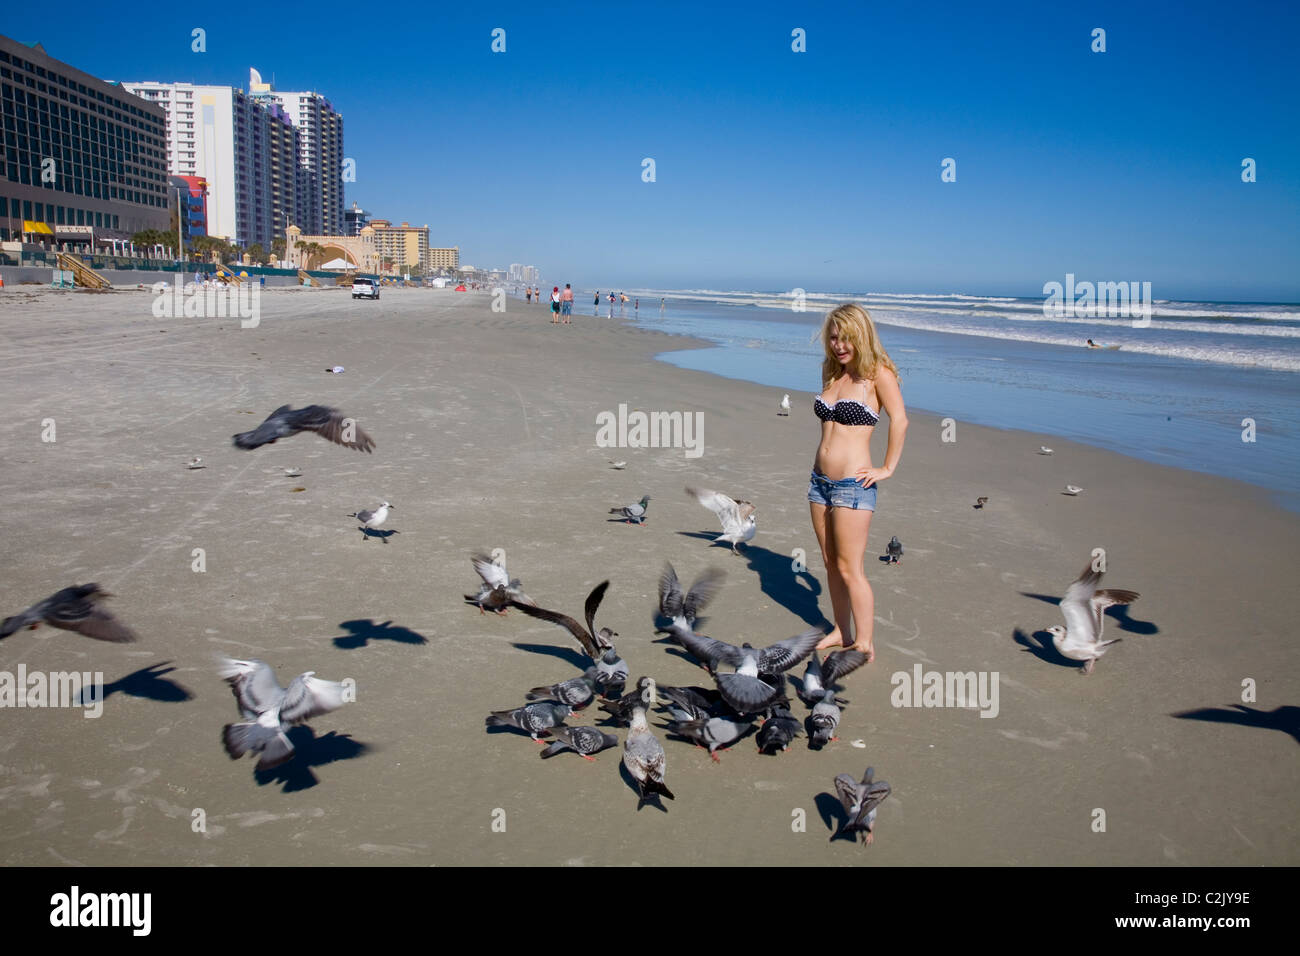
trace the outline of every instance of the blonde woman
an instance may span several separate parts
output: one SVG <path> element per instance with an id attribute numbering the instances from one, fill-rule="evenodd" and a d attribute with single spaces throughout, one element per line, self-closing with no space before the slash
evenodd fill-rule
<path id="1" fill-rule="evenodd" d="M 870 316 L 859 304 L 840 305 L 829 313 L 820 332 L 826 355 L 822 367 L 823 392 L 814 401 L 814 410 L 822 426 L 808 494 L 812 522 L 826 567 L 835 626 L 818 647 L 852 647 L 873 660 L 874 596 L 863 567 L 871 521 L 876 505 L 878 483 L 893 476 L 902 454 L 907 423 L 896 367 L 882 347 Z M 882 468 L 872 464 L 869 442 L 882 411 L 889 416 L 888 444 Z"/>

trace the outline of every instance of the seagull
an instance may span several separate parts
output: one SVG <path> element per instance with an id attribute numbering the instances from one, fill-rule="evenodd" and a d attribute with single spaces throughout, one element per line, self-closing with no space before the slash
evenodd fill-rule
<path id="1" fill-rule="evenodd" d="M 75 631 L 85 636 L 99 640 L 122 643 L 136 641 L 135 634 L 98 603 L 111 595 L 94 583 L 65 588 L 18 614 L 0 621 L 0 638 L 7 637 L 25 626 L 35 629 L 42 623 L 61 629 Z"/>
<path id="2" fill-rule="evenodd" d="M 207 467 L 202 462 L 202 458 L 196 456 L 187 462 L 187 469 L 194 470 L 201 469 Z"/>
<path id="3" fill-rule="evenodd" d="M 1091 561 L 1067 591 L 1060 604 L 1066 623 L 1066 627 L 1056 626 L 1047 628 L 1058 651 L 1066 658 L 1085 662 L 1082 673 L 1086 675 L 1091 673 L 1098 658 L 1104 654 L 1107 647 L 1121 639 L 1101 641 L 1105 609 L 1118 604 L 1128 605 L 1139 598 L 1138 592 L 1120 589 L 1097 590 L 1104 572 L 1095 570 Z"/>
<path id="4" fill-rule="evenodd" d="M 989 498 L 983 496 L 978 498 L 974 506 L 975 509 L 982 509 L 988 502 Z"/>
<path id="5" fill-rule="evenodd" d="M 551 622 L 565 628 L 577 639 L 584 651 L 595 664 L 596 672 L 595 680 L 602 688 L 603 696 L 615 697 L 621 694 L 628 677 L 628 665 L 619 655 L 612 641 L 619 634 L 608 628 L 596 628 L 594 618 L 610 582 L 606 580 L 594 588 L 587 598 L 585 605 L 586 628 L 576 620 L 562 613 L 515 601 L 509 602 L 530 616 Z"/>
<path id="6" fill-rule="evenodd" d="M 890 785 L 884 781 L 874 781 L 874 768 L 868 767 L 861 783 L 848 774 L 838 774 L 834 780 L 835 791 L 849 817 L 831 839 L 846 833 L 863 833 L 863 846 L 873 843 L 873 829 L 878 807 L 891 793 Z"/>
<path id="7" fill-rule="evenodd" d="M 297 467 L 284 468 L 284 473 L 286 477 L 298 477 L 302 475 L 302 470 Z"/>
<path id="8" fill-rule="evenodd" d="M 848 703 L 837 698 L 833 690 L 828 689 L 823 692 L 822 699 L 814 706 L 809 718 L 812 729 L 811 733 L 810 746 L 822 747 L 839 738 L 834 735 L 841 718 L 840 704 Z"/>
<path id="9" fill-rule="evenodd" d="M 594 698 L 594 692 L 596 685 L 596 668 L 590 667 L 579 677 L 551 685 L 533 688 L 525 695 L 525 699 L 530 701 L 542 699 L 547 699 L 570 705 L 575 712 L 588 705 Z"/>
<path id="10" fill-rule="evenodd" d="M 721 493 L 703 489 L 694 489 L 687 486 L 686 493 L 695 497 L 701 505 L 714 512 L 721 522 L 723 533 L 714 541 L 731 543 L 733 554 L 738 554 L 737 544 L 750 541 L 756 533 L 756 508 L 751 502 L 743 500 L 735 500 Z"/>
<path id="11" fill-rule="evenodd" d="M 668 728 L 671 732 L 692 740 L 699 746 L 707 746 L 712 760 L 716 763 L 721 763 L 716 752 L 718 748 L 729 745 L 742 738 L 753 729 L 753 716 L 746 717 L 735 718 L 723 717 L 702 718 L 686 721 L 672 721 Z"/>
<path id="12" fill-rule="evenodd" d="M 890 560 L 888 563 L 893 564 L 901 563 L 901 558 L 904 552 L 903 546 L 897 536 L 893 536 L 888 544 L 886 553 Z"/>
<path id="13" fill-rule="evenodd" d="M 535 702 L 512 710 L 493 712 L 485 720 L 485 727 L 504 726 L 512 726 L 527 732 L 533 741 L 539 744 L 545 743 L 538 739 L 539 735 L 548 734 L 551 729 L 560 725 L 572 712 L 572 708 L 565 704 L 556 704 L 548 702 Z"/>
<path id="14" fill-rule="evenodd" d="M 466 600 L 479 606 L 481 615 L 486 608 L 504 616 L 512 602 L 524 605 L 534 605 L 533 600 L 522 592 L 519 579 L 510 579 L 503 558 L 500 564 L 487 554 L 479 552 L 471 556 L 472 564 L 482 580 L 479 592 L 475 595 L 465 595 Z"/>
<path id="15" fill-rule="evenodd" d="M 627 465 L 627 461 L 617 461 L 609 460 L 612 470 L 624 470 Z"/>
<path id="16" fill-rule="evenodd" d="M 1065 491 L 1062 493 L 1071 496 L 1077 496 L 1084 490 L 1082 487 L 1071 485 L 1067 485 Z"/>
<path id="17" fill-rule="evenodd" d="M 605 733 L 594 727 L 584 726 L 570 727 L 562 726 L 551 729 L 551 735 L 555 740 L 539 752 L 542 758 L 548 758 L 565 749 L 576 751 L 584 760 L 595 761 L 594 754 L 618 744 L 617 736 Z"/>
<path id="18" fill-rule="evenodd" d="M 688 591 L 684 595 L 672 564 L 667 562 L 659 580 L 659 609 L 662 616 L 671 620 L 680 619 L 688 627 L 693 626 L 699 614 L 714 597 L 725 579 L 725 572 L 716 568 L 707 569 L 696 578 Z"/>
<path id="19" fill-rule="evenodd" d="M 254 449 L 305 430 L 313 431 L 334 443 L 370 453 L 375 446 L 375 442 L 351 419 L 335 408 L 319 405 L 311 405 L 295 411 L 288 404 L 276 409 L 257 429 L 233 435 L 234 446 L 244 449 Z M 349 426 L 355 431 L 350 441 L 344 439 L 344 430 Z"/>
<path id="20" fill-rule="evenodd" d="M 768 710 L 768 716 L 760 728 L 757 737 L 757 742 L 760 753 L 773 754 L 778 750 L 784 752 L 800 731 L 800 722 L 792 714 L 788 708 L 781 706 L 774 706 Z"/>
<path id="21" fill-rule="evenodd" d="M 786 393 L 781 401 L 779 415 L 783 415 L 787 416 L 790 414 L 791 406 L 790 397 L 788 393 Z"/>
<path id="22" fill-rule="evenodd" d="M 721 662 L 736 667 L 735 674 L 713 674 L 724 701 L 740 715 L 758 713 L 780 700 L 784 689 L 784 676 L 780 677 L 778 686 L 762 681 L 758 675 L 781 675 L 809 655 L 826 632 L 821 628 L 812 628 L 765 648 L 757 649 L 746 643 L 739 647 L 694 633 L 689 628 L 674 620 L 670 633 L 694 655 L 712 665 Z"/>
<path id="23" fill-rule="evenodd" d="M 1054 453 L 1052 449 L 1046 446 L 1041 446 L 1038 453 L 1041 455 L 1046 455 L 1050 456 Z"/>
<path id="24" fill-rule="evenodd" d="M 258 660 L 240 660 L 221 658 L 220 674 L 230 685 L 244 720 L 223 728 L 222 740 L 227 753 L 234 760 L 249 752 L 262 754 L 255 768 L 260 771 L 273 768 L 292 758 L 294 747 L 286 734 L 288 728 L 342 707 L 344 701 L 345 684 L 314 678 L 315 671 L 308 671 L 294 678 L 286 689 L 280 686 L 270 665 Z"/>
<path id="25" fill-rule="evenodd" d="M 838 679 L 857 669 L 867 662 L 867 654 L 856 650 L 837 651 L 828 655 L 824 664 L 819 658 L 818 653 L 814 650 L 807 664 L 802 685 L 797 692 L 799 697 L 807 706 L 812 707 L 822 698 L 826 688 L 833 685 Z"/>
<path id="26" fill-rule="evenodd" d="M 629 523 L 644 524 L 648 503 L 652 498 L 648 495 L 644 495 L 638 504 L 629 505 L 618 508 L 611 508 L 608 513 L 623 516 Z"/>
<path id="27" fill-rule="evenodd" d="M 363 510 L 347 515 L 357 519 L 365 529 L 377 529 L 386 521 L 390 509 L 396 509 L 388 502 L 384 500 L 375 511 Z M 387 536 L 382 539 L 387 544 Z M 363 541 L 366 537 L 363 530 Z"/>
<path id="28" fill-rule="evenodd" d="M 639 793 L 638 810 L 650 795 L 658 793 L 670 799 L 676 799 L 664 782 L 664 774 L 666 767 L 666 756 L 662 745 L 650 730 L 646 717 L 647 709 L 656 702 L 656 692 L 654 680 L 648 680 L 640 701 L 633 709 L 630 729 L 624 745 L 623 764 L 638 785 Z"/>

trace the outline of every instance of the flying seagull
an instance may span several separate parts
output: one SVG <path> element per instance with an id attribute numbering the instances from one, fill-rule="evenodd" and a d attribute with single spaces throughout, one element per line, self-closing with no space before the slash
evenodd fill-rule
<path id="1" fill-rule="evenodd" d="M 479 606 L 481 615 L 486 608 L 504 616 L 512 602 L 522 605 L 534 605 L 533 600 L 522 592 L 519 579 L 510 579 L 503 557 L 500 563 L 485 553 L 479 552 L 471 556 L 472 564 L 482 580 L 479 592 L 475 595 L 465 595 L 465 600 Z"/>
<path id="2" fill-rule="evenodd" d="M 724 494 L 706 489 L 694 489 L 687 486 L 686 493 L 693 496 L 705 507 L 715 513 L 722 525 L 722 534 L 715 538 L 715 542 L 731 543 L 733 554 L 737 554 L 737 544 L 750 541 L 756 533 L 756 508 L 750 501 L 736 500 Z"/>
<path id="3" fill-rule="evenodd" d="M 269 770 L 292 758 L 294 747 L 286 734 L 288 728 L 342 707 L 344 701 L 345 684 L 314 678 L 315 671 L 306 672 L 294 678 L 286 689 L 280 686 L 270 665 L 258 660 L 237 660 L 223 657 L 219 673 L 230 685 L 244 720 L 224 727 L 222 738 L 226 751 L 233 760 L 249 752 L 262 754 L 255 769 Z"/>
<path id="4" fill-rule="evenodd" d="M 638 785 L 639 795 L 638 810 L 651 794 L 661 794 L 669 799 L 676 799 L 665 783 L 666 756 L 662 745 L 650 730 L 646 717 L 647 709 L 656 702 L 656 690 L 653 680 L 649 680 L 642 694 L 640 702 L 634 706 L 630 729 L 624 745 L 623 764 Z"/>
<path id="5" fill-rule="evenodd" d="M 901 558 L 905 552 L 903 546 L 897 536 L 893 536 L 888 544 L 886 553 L 890 560 L 888 563 L 893 564 L 901 563 Z"/>
<path id="6" fill-rule="evenodd" d="M 244 449 L 254 449 L 305 430 L 314 432 L 335 443 L 369 453 L 375 446 L 375 442 L 351 419 L 335 408 L 319 405 L 311 405 L 295 411 L 287 404 L 277 409 L 260 425 L 254 430 L 233 435 L 234 446 Z"/>
<path id="7" fill-rule="evenodd" d="M 864 846 L 873 843 L 873 830 L 878 806 L 892 793 L 888 782 L 874 780 L 874 768 L 868 766 L 861 783 L 848 774 L 838 774 L 834 780 L 835 790 L 848 816 L 832 839 L 846 833 L 862 833 Z"/>
<path id="8" fill-rule="evenodd" d="M 630 523 L 643 524 L 645 520 L 648 503 L 652 498 L 648 495 L 641 497 L 640 503 L 610 509 L 609 513 L 623 517 Z"/>
<path id="9" fill-rule="evenodd" d="M 596 727 L 582 726 L 570 727 L 560 726 L 551 729 L 552 742 L 539 753 L 542 758 L 548 758 L 563 750 L 570 749 L 576 752 L 585 759 L 591 761 L 595 760 L 594 754 L 618 744 L 617 736 L 605 733 Z"/>
<path id="10" fill-rule="evenodd" d="M 1118 604 L 1128 605 L 1139 598 L 1138 592 L 1120 589 L 1097 590 L 1104 572 L 1095 569 L 1091 561 L 1067 591 L 1060 604 L 1067 625 L 1047 628 L 1058 651 L 1066 658 L 1084 662 L 1083 675 L 1091 674 L 1097 659 L 1105 653 L 1107 647 L 1121 639 L 1101 641 L 1105 609 Z"/>
<path id="11" fill-rule="evenodd" d="M 136 640 L 135 634 L 98 603 L 111 595 L 93 583 L 65 588 L 18 614 L 0 621 L 0 638 L 7 637 L 25 626 L 35 629 L 42 623 L 65 630 L 70 630 L 98 640 L 114 642 L 130 642 Z"/>

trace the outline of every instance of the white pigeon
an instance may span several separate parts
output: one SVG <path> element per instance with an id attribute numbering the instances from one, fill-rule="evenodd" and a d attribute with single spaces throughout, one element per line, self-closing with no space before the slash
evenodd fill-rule
<path id="1" fill-rule="evenodd" d="M 1071 485 L 1067 485 L 1064 494 L 1075 496 L 1079 495 L 1084 489 L 1078 486 Z"/>
<path id="2" fill-rule="evenodd" d="M 1121 640 L 1101 641 L 1105 610 L 1113 605 L 1130 604 L 1139 598 L 1138 592 L 1119 589 L 1097 590 L 1104 572 L 1095 569 L 1090 561 L 1079 577 L 1068 589 L 1060 604 L 1067 625 L 1047 628 L 1058 651 L 1067 659 L 1085 662 L 1082 672 L 1085 676 L 1091 673 L 1097 659 L 1104 654 L 1108 646 Z"/>
<path id="3" fill-rule="evenodd" d="M 777 414 L 787 416 L 790 414 L 791 406 L 790 397 L 788 393 L 786 393 L 783 398 L 780 404 L 781 411 Z"/>
<path id="4" fill-rule="evenodd" d="M 225 726 L 222 737 L 226 751 L 233 760 L 249 752 L 262 753 L 256 769 L 268 770 L 291 759 L 295 748 L 284 732 L 291 727 L 337 709 L 345 703 L 345 684 L 314 678 L 315 671 L 306 672 L 293 679 L 286 689 L 279 685 L 271 667 L 262 661 L 221 658 L 220 674 L 230 685 L 245 720 Z"/>
<path id="5" fill-rule="evenodd" d="M 724 494 L 710 490 L 686 487 L 686 492 L 696 498 L 700 504 L 714 512 L 721 522 L 723 532 L 714 541 L 731 543 L 733 554 L 738 554 L 737 544 L 750 541 L 756 535 L 756 508 L 751 502 L 743 500 L 735 500 Z"/>
<path id="6" fill-rule="evenodd" d="M 1046 446 L 1041 446 L 1038 453 L 1042 455 L 1052 455 L 1054 450 Z"/>

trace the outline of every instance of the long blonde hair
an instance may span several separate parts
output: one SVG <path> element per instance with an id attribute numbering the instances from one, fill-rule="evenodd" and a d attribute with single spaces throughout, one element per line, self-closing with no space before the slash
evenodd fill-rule
<path id="1" fill-rule="evenodd" d="M 873 322 L 867 310 L 855 303 L 846 303 L 836 307 L 827 314 L 820 335 L 826 353 L 822 368 L 823 389 L 844 371 L 858 378 L 874 380 L 882 366 L 890 370 L 897 376 L 898 369 L 881 344 Z M 851 344 L 855 351 L 849 367 L 842 366 L 833 354 L 830 343 L 831 331 L 837 327 L 841 338 Z"/>

